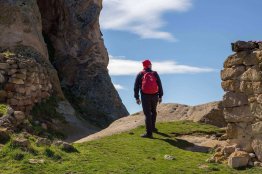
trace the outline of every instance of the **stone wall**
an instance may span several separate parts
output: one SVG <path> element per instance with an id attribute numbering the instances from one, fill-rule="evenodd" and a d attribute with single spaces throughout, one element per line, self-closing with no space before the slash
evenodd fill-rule
<path id="1" fill-rule="evenodd" d="M 224 64 L 224 68 L 221 72 L 222 86 L 225 92 L 223 99 L 224 112 L 225 118 L 228 124 L 227 129 L 227 135 L 229 144 L 234 145 L 240 150 L 251 153 L 254 152 L 258 160 L 262 161 L 262 91 L 262 42 L 247 42 L 239 41 L 232 44 L 232 48 L 235 53 L 227 58 Z"/>
<path id="2" fill-rule="evenodd" d="M 23 111 L 29 113 L 35 104 L 38 103 L 52 95 L 52 85 L 48 74 L 48 70 L 47 66 L 41 62 L 37 62 L 35 58 L 24 56 L 19 54 L 13 53 L 8 50 L 3 52 L 0 56 L 0 81 L 1 87 L 0 94 L 0 101 L 8 104 L 14 109 L 19 111 Z"/>

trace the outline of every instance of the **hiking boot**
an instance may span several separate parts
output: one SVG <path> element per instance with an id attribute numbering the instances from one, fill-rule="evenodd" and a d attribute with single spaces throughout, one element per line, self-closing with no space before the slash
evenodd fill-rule
<path id="1" fill-rule="evenodd" d="M 151 135 L 149 135 L 145 133 L 146 134 L 142 134 L 141 137 L 144 138 L 153 138 L 153 136 Z"/>
<path id="2" fill-rule="evenodd" d="M 158 130 L 159 129 L 155 128 L 154 127 L 153 132 L 158 132 Z"/>

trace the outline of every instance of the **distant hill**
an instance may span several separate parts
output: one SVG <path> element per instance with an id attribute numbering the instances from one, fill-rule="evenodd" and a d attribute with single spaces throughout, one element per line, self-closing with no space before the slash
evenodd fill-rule
<path id="1" fill-rule="evenodd" d="M 209 103 L 196 106 L 191 106 L 179 104 L 160 104 L 157 109 L 158 111 L 157 122 L 169 122 L 183 120 L 190 120 L 196 122 L 204 123 L 214 125 L 220 127 L 225 127 L 226 123 L 223 115 L 223 111 L 221 106 L 221 102 L 213 102 Z M 114 122 L 107 128 L 99 132 L 86 137 L 77 141 L 78 143 L 92 140 L 102 138 L 100 137 L 108 136 L 119 133 L 131 130 L 139 126 L 144 125 L 144 117 L 143 112 L 139 112 L 132 115 L 119 119 Z"/>

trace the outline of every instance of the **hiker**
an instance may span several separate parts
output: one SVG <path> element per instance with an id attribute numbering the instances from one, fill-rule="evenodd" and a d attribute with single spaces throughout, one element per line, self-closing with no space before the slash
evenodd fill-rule
<path id="1" fill-rule="evenodd" d="M 134 96 L 136 100 L 136 103 L 140 105 L 142 99 L 142 103 L 143 111 L 145 116 L 146 132 L 145 134 L 141 135 L 141 137 L 146 138 L 153 138 L 152 133 L 158 131 L 156 127 L 155 127 L 157 112 L 156 110 L 158 102 L 161 103 L 162 101 L 163 91 L 161 81 L 159 76 L 157 72 L 156 71 L 152 71 L 152 65 L 150 61 L 151 60 L 146 60 L 142 62 L 143 66 L 144 69 L 137 75 L 134 87 Z M 141 94 L 141 99 L 140 101 L 139 94 L 139 90 Z"/>

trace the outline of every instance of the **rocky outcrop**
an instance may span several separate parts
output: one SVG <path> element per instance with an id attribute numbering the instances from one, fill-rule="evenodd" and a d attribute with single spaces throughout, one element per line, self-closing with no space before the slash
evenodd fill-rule
<path id="1" fill-rule="evenodd" d="M 128 115 L 128 113 L 112 83 L 107 71 L 108 59 L 107 51 L 104 45 L 99 26 L 99 16 L 102 6 L 102 2 L 98 0 L 77 1 L 73 0 L 48 0 L 44 1 L 40 0 L 9 0 L 5 1 L 0 1 L 0 68 L 0 101 L 11 105 L 14 109 L 28 113 L 36 103 L 40 103 L 50 96 L 56 96 L 65 101 L 65 96 L 79 113 L 88 120 L 92 120 L 102 122 L 106 124 L 117 118 Z"/>
<path id="2" fill-rule="evenodd" d="M 102 0 L 96 0 L 78 1 L 70 0 L 37 0 L 42 17 L 43 25 L 43 32 L 48 44 L 51 60 L 58 72 L 61 82 L 62 87 L 69 100 L 80 113 L 86 118 L 99 122 L 100 124 L 107 123 L 120 117 L 129 115 L 121 101 L 117 92 L 114 87 L 108 74 L 107 66 L 109 61 L 108 54 L 104 44 L 99 25 L 99 15 L 102 8 Z"/>
<path id="3" fill-rule="evenodd" d="M 209 103 L 195 106 L 191 106 L 178 104 L 162 104 L 158 106 L 158 113 L 159 117 L 161 114 L 161 118 L 164 119 L 171 121 L 184 120 L 189 120 L 202 123 L 214 125 L 220 127 L 224 127 L 227 125 L 226 124 L 223 113 L 223 109 L 221 105 L 221 102 L 213 102 Z M 140 114 L 143 115 L 142 111 Z"/>
<path id="4" fill-rule="evenodd" d="M 261 135 L 262 131 L 261 127 L 262 123 L 262 101 L 261 103 L 262 92 L 262 42 L 249 42 L 239 41 L 232 44 L 232 48 L 235 53 L 227 58 L 224 64 L 224 68 L 221 72 L 222 86 L 225 92 L 226 92 L 223 98 L 223 103 L 225 119 L 228 124 L 227 127 L 227 131 L 228 143 L 236 146 L 236 148 L 250 153 L 254 152 L 258 160 L 262 161 L 262 149 L 261 145 L 262 139 Z M 242 156 L 236 156 L 237 152 L 233 156 L 234 158 L 230 159 L 229 164 L 234 167 L 234 160 L 241 161 L 241 165 L 236 164 L 239 168 L 243 164 L 247 164 L 247 157 L 243 158 Z"/>

